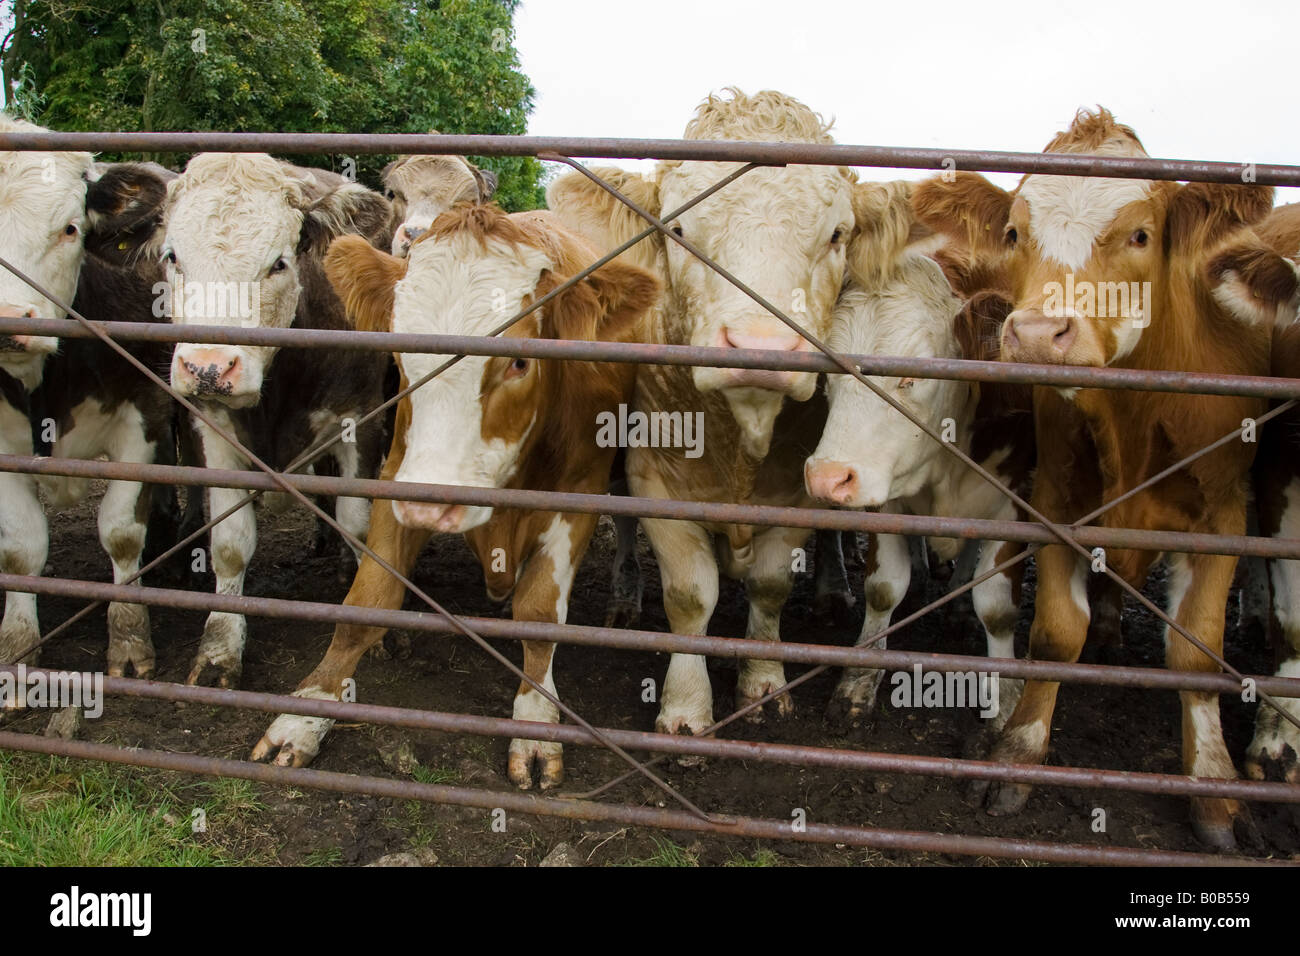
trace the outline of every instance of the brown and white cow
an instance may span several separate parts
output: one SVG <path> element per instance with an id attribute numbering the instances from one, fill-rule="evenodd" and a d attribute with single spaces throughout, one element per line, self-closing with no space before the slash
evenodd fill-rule
<path id="1" fill-rule="evenodd" d="M 388 480 L 604 494 L 616 448 L 600 439 L 599 416 L 630 400 L 635 372 L 630 365 L 468 356 L 400 402 L 393 442 L 381 476 Z M 505 214 L 498 206 L 461 204 L 437 220 L 402 260 L 374 249 L 348 236 L 331 245 L 326 269 L 358 329 L 479 336 L 595 261 L 595 252 L 546 213 Z M 434 532 L 463 533 L 482 564 L 489 594 L 496 600 L 512 596 L 513 619 L 565 623 L 572 580 L 596 525 L 595 515 L 377 500 L 367 545 L 404 574 L 409 574 L 423 546 Z M 655 278 L 633 265 L 609 263 L 510 329 L 511 336 L 613 341 L 639 340 L 647 310 L 659 295 Z M 326 656 L 294 693 L 299 696 L 337 700 L 365 650 L 383 638 L 383 629 L 339 625 Z M 297 767 L 313 758 L 333 721 L 283 714 L 273 722 L 251 756 Z M 542 789 L 557 786 L 564 776 L 560 744 L 517 739 L 509 747 L 509 777 L 519 788 L 531 787 L 535 764 Z M 367 555 L 344 603 L 355 606 L 397 608 L 402 604 L 404 585 Z M 528 641 L 524 646 L 524 672 L 554 695 L 553 644 Z M 523 682 L 514 698 L 515 719 L 558 722 L 557 707 Z M 404 384 L 422 377 L 450 358 L 436 354 L 398 354 Z"/>
<path id="2" fill-rule="evenodd" d="M 385 189 L 385 196 L 393 206 L 394 230 L 390 247 L 393 255 L 403 258 L 409 251 L 411 243 L 430 227 L 432 222 L 458 202 L 484 203 L 491 200 L 497 185 L 496 173 L 481 169 L 459 155 L 402 155 L 383 169 L 381 176 Z"/>
<path id="3" fill-rule="evenodd" d="M 703 436 L 698 448 L 631 446 L 626 453 L 630 490 L 637 496 L 778 505 L 812 504 L 803 486 L 802 467 L 820 433 L 826 409 L 814 374 L 644 365 L 638 372 L 634 412 L 686 420 L 702 416 Z M 783 310 L 815 336 L 825 336 L 844 275 L 846 251 L 854 229 L 854 174 L 838 167 L 792 166 L 755 169 L 671 222 L 670 227 Z M 794 554 L 808 539 L 807 530 L 641 519 L 662 573 L 665 610 L 674 633 L 705 634 L 718 597 L 720 571 L 745 582 L 750 603 L 749 638 L 778 641 L 780 612 L 793 583 Z M 668 344 L 766 349 L 781 353 L 812 350 L 808 341 L 674 242 L 655 235 L 623 254 L 661 277 L 667 290 L 662 305 L 651 314 L 651 341 Z M 752 96 L 733 90 L 702 102 L 686 129 L 686 138 L 829 143 L 828 125 L 808 107 L 781 93 L 765 91 Z M 548 204 L 563 220 L 608 250 L 644 228 L 644 221 L 577 172 L 557 180 L 548 191 Z M 736 169 L 737 163 L 660 162 L 651 178 L 612 168 L 594 171 L 652 213 L 671 211 Z M 712 722 L 713 695 L 704 657 L 676 653 L 670 661 L 656 725 L 662 732 L 699 734 Z M 780 662 L 748 661 L 741 663 L 735 697 L 740 705 L 758 699 L 786 682 Z M 783 695 L 776 708 L 787 713 L 793 704 Z"/>
<path id="4" fill-rule="evenodd" d="M 828 344 L 842 354 L 981 359 L 996 359 L 998 329 L 1010 305 L 999 289 L 1006 280 L 993 265 L 973 262 L 963 249 L 930 234 L 912 216 L 910 183 L 879 184 L 875 201 L 858 202 L 858 230 L 874 222 L 875 242 L 856 242 L 850 257 L 850 276 L 835 308 Z M 1014 504 L 860 382 L 847 375 L 831 375 L 828 382 L 829 415 L 817 449 L 804 466 L 809 494 L 838 506 L 927 515 L 1012 520 L 1018 517 Z M 917 378 L 875 379 L 902 405 L 1012 487 L 1025 492 L 1033 463 L 1032 400 L 1028 387 Z M 906 594 L 912 573 L 907 538 L 894 535 L 869 536 L 864 619 L 859 644 L 868 643 L 886 628 Z M 1019 565 L 975 587 L 972 596 L 976 613 L 986 630 L 989 657 L 1013 657 L 1023 567 Z M 830 700 L 832 717 L 856 726 L 871 715 L 883 670 L 847 669 Z M 975 574 L 981 574 L 1018 552 L 1020 546 L 991 540 L 982 544 Z M 1019 681 L 999 681 L 995 727 L 1002 726 L 1019 696 Z M 931 548 L 940 560 L 952 560 L 960 550 L 957 539 L 932 539 Z"/>
<path id="5" fill-rule="evenodd" d="M 137 255 L 156 225 L 168 174 L 159 167 L 130 164 L 96 164 L 88 154 L 71 152 L 0 152 L 0 255 L 92 321 L 156 321 L 154 282 L 162 276 L 155 262 Z M 175 442 L 171 399 L 117 353 L 97 340 L 0 335 L 0 449 L 7 454 L 109 459 L 136 463 L 173 462 Z M 53 476 L 36 477 L 0 472 L 0 566 L 6 573 L 40 575 L 48 555 L 48 529 L 38 487 L 55 510 L 71 507 L 89 491 L 88 480 Z M 161 524 L 168 490 L 128 481 L 109 481 L 98 511 L 99 538 L 112 563 L 117 583 L 138 571 L 147 536 L 161 544 L 175 532 L 174 525 Z M 147 607 L 113 602 L 108 607 L 108 673 L 152 676 L 155 660 Z M 0 633 L 0 662 L 34 661 L 36 654 L 23 654 L 40 638 L 35 595 L 9 592 Z M 0 269 L 0 315 L 64 319 L 64 311 L 6 269 Z M 131 354 L 155 369 L 165 365 L 170 347 L 137 342 L 125 344 Z M 0 131 L 37 132 L 40 127 L 0 114 Z"/>
<path id="6" fill-rule="evenodd" d="M 209 154 L 197 155 L 169 188 L 160 244 L 172 297 L 173 323 L 281 328 L 348 329 L 343 307 L 323 273 L 323 259 L 330 240 L 345 233 L 358 233 L 376 245 L 389 242 L 392 208 L 381 196 L 335 175 L 296 168 L 263 154 Z M 343 477 L 370 477 L 377 471 L 382 453 L 382 421 L 356 425 L 357 419 L 383 402 L 387 354 L 337 348 L 301 350 L 278 356 L 272 347 L 180 344 L 171 361 L 171 385 L 198 402 L 205 412 L 274 468 L 282 468 L 307 448 L 344 430 L 344 438 L 328 452 Z M 248 626 L 242 615 L 214 611 L 209 615 L 188 682 L 238 683 Z M 211 537 L 211 559 L 218 593 L 241 594 L 244 575 L 255 549 L 256 523 L 252 507 L 247 505 L 214 527 Z M 193 420 L 203 463 L 216 468 L 246 468 L 249 462 L 202 421 Z M 365 498 L 338 497 L 334 512 L 340 524 L 358 536 L 365 536 L 370 504 Z M 207 497 L 211 515 L 222 513 L 244 496 L 236 489 L 210 488 Z"/>
<path id="7" fill-rule="evenodd" d="M 953 181 L 931 180 L 919 187 L 915 205 L 923 221 L 987 249 L 1006 251 L 1015 307 L 1002 327 L 1002 358 L 1010 361 L 1259 375 L 1269 369 L 1269 332 L 1241 321 L 1215 298 L 1205 264 L 1227 237 L 1269 213 L 1273 192 L 1270 188 L 1118 179 L 1029 175 L 1009 194 L 974 174 L 958 174 Z M 1031 504 L 1049 518 L 1066 525 L 1264 411 L 1262 401 L 1236 397 L 1036 387 L 1034 403 L 1038 464 Z M 1242 442 L 1225 445 L 1105 513 L 1102 526 L 1234 534 L 1244 533 L 1248 475 L 1256 445 Z M 1087 590 L 1091 562 L 1062 544 L 1040 551 L 1030 653 L 1035 660 L 1077 660 L 1090 623 Z M 1226 600 L 1237 560 L 1233 556 L 1169 554 L 1168 607 L 1175 620 L 1216 652 L 1222 651 Z M 1046 756 L 1058 684 L 1030 681 L 992 753 L 1002 763 L 1041 763 Z M 1216 695 L 1183 691 L 1183 766 L 1191 776 L 1235 777 L 1223 738 Z M 1101 110 L 1080 112 L 1068 130 L 1054 137 L 1046 151 L 1136 157 L 1147 155 L 1133 131 Z M 1192 823 L 1200 838 L 1218 847 L 1234 844 L 1234 821 L 1242 811 L 1237 801 L 1197 798 L 1192 801 Z M 1112 550 L 1103 556 L 1108 566 L 1133 586 L 1141 586 L 1159 555 L 1153 552 Z M 1214 661 L 1172 630 L 1166 636 L 1167 662 L 1176 670 L 1215 671 Z M 985 795 L 990 814 L 1011 814 L 1022 809 L 1031 788 L 1007 782 L 990 786 Z"/>
<path id="8" fill-rule="evenodd" d="M 1233 312 L 1265 328 L 1274 327 L 1271 361 L 1273 375 L 1300 379 L 1300 325 L 1294 324 L 1300 299 L 1300 203 L 1277 208 L 1252 230 L 1256 235 L 1243 237 L 1216 255 L 1208 268 L 1218 299 Z M 1261 534 L 1290 539 L 1300 538 L 1300 465 L 1296 437 L 1300 432 L 1300 412 L 1291 410 L 1262 426 L 1254 472 L 1256 504 Z M 1271 560 L 1267 562 L 1271 601 L 1270 634 L 1278 658 L 1277 676 L 1300 678 L 1300 560 Z M 1255 734 L 1246 752 L 1245 769 L 1248 777 L 1300 783 L 1300 730 L 1273 708 L 1261 702 L 1257 711 Z M 1283 709 L 1300 718 L 1300 700 L 1277 698 Z"/>

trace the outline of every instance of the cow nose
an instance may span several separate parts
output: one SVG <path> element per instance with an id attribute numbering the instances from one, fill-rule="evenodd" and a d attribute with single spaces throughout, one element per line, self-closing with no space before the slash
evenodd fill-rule
<path id="1" fill-rule="evenodd" d="M 745 349 L 757 349 L 779 351 L 793 351 L 799 349 L 804 339 L 796 333 L 784 328 L 767 331 L 742 330 L 724 326 L 720 338 L 722 347 Z"/>
<path id="2" fill-rule="evenodd" d="M 805 479 L 808 492 L 814 497 L 842 505 L 847 504 L 854 500 L 859 491 L 859 474 L 856 468 L 847 463 L 827 460 L 809 459 L 805 467 Z"/>
<path id="3" fill-rule="evenodd" d="M 1006 320 L 1003 337 L 1003 348 L 1012 353 L 1023 356 L 1022 360 L 1058 361 L 1066 355 L 1077 336 L 1077 324 L 1073 315 L 1048 315 L 1038 309 L 1012 312 Z"/>
<path id="4" fill-rule="evenodd" d="M 407 240 L 412 242 L 427 231 L 424 227 L 408 225 L 403 227 L 402 231 L 403 237 Z"/>
<path id="5" fill-rule="evenodd" d="M 183 354 L 177 353 L 177 362 L 182 372 L 182 377 L 200 394 L 230 394 L 236 390 L 243 371 L 240 357 L 224 351 L 199 349 Z"/>
<path id="6" fill-rule="evenodd" d="M 405 527 L 418 528 L 433 531 L 454 532 L 458 530 L 466 515 L 466 507 L 462 505 L 407 501 L 393 501 L 392 506 L 394 514 L 399 524 Z"/>
<path id="7" fill-rule="evenodd" d="M 29 334 L 16 334 L 8 335 L 0 334 L 0 350 L 7 351 L 25 351 L 29 348 L 33 336 Z M 24 310 L 14 306 L 0 306 L 0 317 L 7 318 L 36 318 L 36 311 L 32 306 Z"/>

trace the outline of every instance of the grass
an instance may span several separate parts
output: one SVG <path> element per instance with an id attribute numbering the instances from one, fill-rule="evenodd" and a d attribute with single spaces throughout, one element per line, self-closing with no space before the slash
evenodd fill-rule
<path id="1" fill-rule="evenodd" d="M 275 862 L 267 849 L 235 853 L 223 838 L 234 834 L 239 823 L 263 809 L 252 786 L 247 781 L 225 780 L 186 782 L 165 773 L 30 754 L 0 753 L 0 866 L 205 866 Z M 195 832 L 195 821 L 202 820 L 207 830 Z"/>
<path id="2" fill-rule="evenodd" d="M 738 854 L 732 856 L 724 862 L 724 867 L 775 867 L 781 865 L 781 859 L 776 853 L 767 849 L 758 849 L 751 858 Z"/>
<path id="3" fill-rule="evenodd" d="M 448 784 L 457 782 L 460 778 L 460 774 L 454 770 L 445 768 L 429 767 L 418 765 L 414 769 L 412 775 L 416 781 L 426 784 Z"/>
<path id="4" fill-rule="evenodd" d="M 342 861 L 342 848 L 336 847 L 321 847 L 314 849 L 304 856 L 302 864 L 306 866 L 322 867 L 327 866 L 338 866 Z"/>
<path id="5" fill-rule="evenodd" d="M 655 850 L 647 857 L 627 860 L 614 865 L 633 867 L 672 867 L 676 868 L 695 867 L 699 865 L 697 857 L 688 850 L 662 837 L 654 836 L 652 840 Z"/>

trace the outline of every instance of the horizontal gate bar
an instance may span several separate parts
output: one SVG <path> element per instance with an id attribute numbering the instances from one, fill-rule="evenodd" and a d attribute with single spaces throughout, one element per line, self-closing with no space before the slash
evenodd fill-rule
<path id="1" fill-rule="evenodd" d="M 855 531 L 934 537 L 1054 544 L 1058 542 L 1049 530 L 1034 522 L 924 516 L 848 510 L 747 505 L 516 489 L 499 489 L 296 474 L 283 475 L 288 484 L 307 494 L 336 495 L 617 516 L 649 517 L 717 523 Z M 280 491 L 272 477 L 252 471 L 0 454 L 0 472 L 142 481 L 157 484 Z M 1081 526 L 1072 530 L 1078 542 L 1088 547 L 1300 559 L 1300 539 L 1107 528 Z"/>
<path id="2" fill-rule="evenodd" d="M 600 728 L 602 734 L 626 749 L 854 771 L 1017 782 L 1035 785 L 1117 790 L 1175 796 L 1196 796 L 1300 804 L 1300 786 L 1283 783 L 1084 768 L 1001 763 L 966 759 L 898 754 Z M 601 746 L 591 734 L 578 726 L 298 697 L 290 695 L 193 686 L 159 681 L 103 676 L 103 689 L 107 695 L 250 709 L 275 714 L 286 713 L 423 730 L 493 737 L 551 741 L 590 747 Z M 60 674 L 55 669 L 27 667 L 26 673 Z M 0 665 L 0 673 L 18 674 L 17 665 Z"/>
<path id="3" fill-rule="evenodd" d="M 1000 676 L 1071 683 L 1240 694 L 1242 686 L 1229 675 L 1218 673 L 967 656 L 786 642 L 777 642 L 466 616 L 466 620 L 484 637 L 514 640 L 530 640 L 648 652 L 698 654 L 722 659 L 778 661 L 803 664 L 896 669 L 916 668 L 945 672 L 997 672 Z M 428 612 L 380 609 L 350 605 L 124 585 L 46 577 L 0 574 L 0 589 L 79 599 L 150 605 L 205 612 L 216 611 L 271 618 L 398 629 L 441 634 L 459 634 L 446 620 Z M 1277 696 L 1300 698 L 1300 679 L 1252 675 L 1258 689 Z"/>
<path id="4" fill-rule="evenodd" d="M 286 328 L 253 328 L 124 321 L 95 324 L 119 341 L 269 346 L 291 348 L 335 348 L 448 355 L 480 355 L 710 367 L 745 368 L 842 374 L 845 370 L 822 353 L 613 342 Z M 867 376 L 912 377 L 967 381 L 1240 396 L 1279 399 L 1300 397 L 1300 379 L 1278 377 L 1113 368 L 1051 366 L 998 361 L 873 355 L 847 355 Z M 92 339 L 93 333 L 74 320 L 0 316 L 0 334 Z"/>
<path id="5" fill-rule="evenodd" d="M 1235 183 L 1248 181 L 1261 185 L 1300 186 L 1300 167 L 1288 165 L 982 150 L 851 145 L 700 140 L 487 135 L 264 132 L 24 132 L 0 134 L 0 150 L 77 150 L 95 152 L 191 153 L 199 151 L 350 154 L 449 154 L 495 156 L 538 156 L 541 152 L 580 158 L 689 160 L 719 162 L 752 162 L 764 165 L 809 164 L 1046 174 Z"/>
<path id="6" fill-rule="evenodd" d="M 1016 839 L 824 824 L 810 821 L 797 830 L 790 821 L 726 815 L 714 822 L 680 811 L 527 794 L 268 765 L 225 759 L 0 731 L 0 748 L 247 780 L 278 786 L 301 787 L 372 796 L 471 807 L 490 811 L 501 809 L 517 813 L 752 838 L 861 846 L 883 850 L 1040 860 L 1046 862 L 1144 866 L 1167 865 L 1222 866 L 1293 865 L 1286 862 L 1207 854 L 1062 844 Z"/>

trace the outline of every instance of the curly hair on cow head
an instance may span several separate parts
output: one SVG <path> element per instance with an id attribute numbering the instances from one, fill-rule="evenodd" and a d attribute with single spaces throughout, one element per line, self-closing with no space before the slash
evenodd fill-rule
<path id="1" fill-rule="evenodd" d="M 1117 122 L 1110 111 L 1099 105 L 1095 111 L 1084 108 L 1079 109 L 1067 130 L 1058 132 L 1043 151 L 1051 153 L 1115 154 L 1129 156 L 1147 156 L 1146 152 L 1134 130 L 1128 126 Z"/>
<path id="2" fill-rule="evenodd" d="M 702 140 L 711 139 L 794 142 L 829 144 L 834 141 L 829 134 L 835 120 L 828 121 L 795 98 L 775 90 L 763 90 L 751 96 L 735 87 L 727 87 L 722 92 L 728 95 L 711 94 L 699 105 L 693 118 L 687 124 L 683 138 Z"/>

